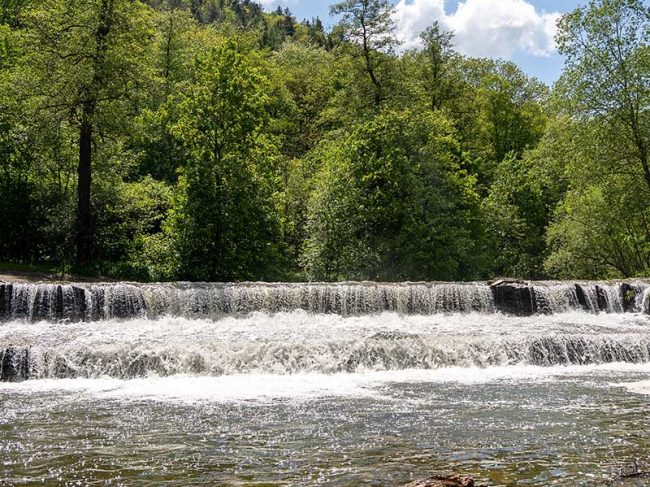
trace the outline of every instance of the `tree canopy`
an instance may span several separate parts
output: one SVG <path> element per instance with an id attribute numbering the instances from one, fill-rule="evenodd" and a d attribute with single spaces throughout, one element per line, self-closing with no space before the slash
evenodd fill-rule
<path id="1" fill-rule="evenodd" d="M 566 61 L 560 80 L 550 89 L 511 62 L 462 56 L 454 47 L 454 34 L 435 21 L 421 35 L 421 47 L 404 51 L 395 37 L 392 4 L 385 0 L 344 0 L 330 7 L 340 21 L 328 31 L 320 18 L 298 20 L 287 7 L 268 12 L 251 0 L 10 0 L 0 5 L 0 262 L 50 266 L 125 279 L 154 280 L 476 280 L 502 275 L 532 278 L 588 278 L 648 276 L 650 268 L 650 8 L 641 0 L 594 0 L 559 19 L 556 45 Z"/>

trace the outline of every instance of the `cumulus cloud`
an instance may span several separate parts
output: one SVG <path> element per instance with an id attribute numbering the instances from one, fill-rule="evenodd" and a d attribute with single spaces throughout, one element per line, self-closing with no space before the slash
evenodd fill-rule
<path id="1" fill-rule="evenodd" d="M 394 19 L 396 26 L 396 35 L 403 43 L 403 48 L 408 49 L 416 48 L 420 46 L 420 40 L 419 35 L 437 19 L 443 27 L 448 28 L 446 21 L 447 17 L 445 13 L 444 0 L 400 0 L 395 7 Z"/>
<path id="2" fill-rule="evenodd" d="M 457 12 L 446 14 L 444 0 L 399 0 L 395 10 L 396 33 L 406 50 L 420 46 L 419 34 L 435 20 L 439 21 L 442 27 L 455 33 L 455 45 L 461 53 L 472 56 L 510 58 L 514 53 L 521 51 L 537 56 L 549 56 L 555 52 L 554 36 L 556 31 L 556 22 L 560 14 L 537 11 L 533 5 L 524 0 L 466 0 L 458 5 Z"/>

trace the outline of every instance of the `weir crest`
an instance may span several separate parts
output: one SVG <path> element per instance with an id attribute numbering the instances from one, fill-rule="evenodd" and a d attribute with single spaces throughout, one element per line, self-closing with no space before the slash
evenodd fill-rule
<path id="1" fill-rule="evenodd" d="M 499 281 L 492 283 L 315 283 L 295 284 L 289 283 L 193 284 L 187 283 L 153 284 L 105 283 L 98 284 L 0 283 L 0 321 L 22 320 L 35 321 L 65 321 L 70 322 L 138 318 L 156 319 L 163 316 L 194 318 L 217 318 L 225 316 L 241 316 L 253 312 L 275 313 L 302 310 L 310 313 L 352 316 L 393 312 L 406 315 L 430 315 L 440 313 L 503 313 L 523 316 L 539 314 L 550 314 L 578 310 L 594 313 L 650 312 L 649 284 L 644 281 L 622 282 L 538 282 Z"/>

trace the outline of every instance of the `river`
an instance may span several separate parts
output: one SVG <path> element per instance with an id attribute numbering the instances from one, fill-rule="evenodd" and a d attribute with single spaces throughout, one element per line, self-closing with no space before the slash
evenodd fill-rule
<path id="1" fill-rule="evenodd" d="M 640 282 L 625 287 L 616 283 L 581 283 L 582 298 L 574 283 L 537 283 L 529 286 L 535 301 L 530 314 L 516 316 L 503 311 L 498 298 L 487 284 L 197 285 L 13 285 L 0 293 L 0 424 L 1 484 L 120 485 L 399 485 L 442 469 L 471 475 L 486 485 L 600 485 L 638 457 L 647 461 L 650 448 L 650 317 L 644 312 L 648 299 L 648 285 Z"/>

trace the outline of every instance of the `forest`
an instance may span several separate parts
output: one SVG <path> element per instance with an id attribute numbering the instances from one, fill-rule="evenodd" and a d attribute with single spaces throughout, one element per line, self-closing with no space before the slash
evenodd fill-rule
<path id="1" fill-rule="evenodd" d="M 337 24 L 326 30 L 323 19 L 297 19 L 288 8 L 267 12 L 250 0 L 0 0 L 0 262 L 29 266 L 45 266 L 90 275 L 142 281 L 209 281 L 472 280 L 503 276 L 537 279 L 650 277 L 650 7 L 642 0 L 594 0 L 559 19 L 556 43 L 566 62 L 560 79 L 551 88 L 529 76 L 512 62 L 465 57 L 454 48 L 454 35 L 435 22 L 421 35 L 422 48 L 404 51 L 395 37 L 391 4 L 386 0 L 345 0 L 330 6 Z"/>

